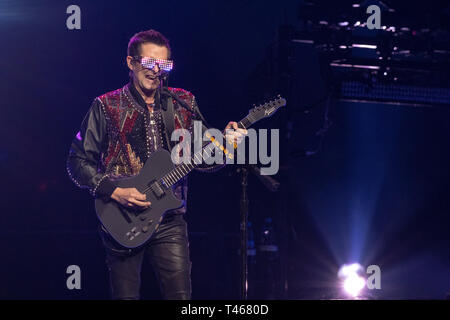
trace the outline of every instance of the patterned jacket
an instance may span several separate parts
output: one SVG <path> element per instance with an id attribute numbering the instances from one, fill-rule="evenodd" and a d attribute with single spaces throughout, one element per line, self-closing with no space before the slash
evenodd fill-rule
<path id="1" fill-rule="evenodd" d="M 88 189 L 93 196 L 110 197 L 116 187 L 114 181 L 120 178 L 132 176 L 138 174 L 151 152 L 161 147 L 168 149 L 164 126 L 160 112 L 160 121 L 153 120 L 142 98 L 131 82 L 123 87 L 97 97 L 93 102 L 81 125 L 81 129 L 72 141 L 67 161 L 67 171 L 71 179 L 78 187 Z M 195 97 L 188 91 L 177 88 L 168 88 L 191 107 L 191 111 L 184 109 L 174 98 L 174 117 L 175 129 L 183 128 L 193 132 L 193 120 L 200 120 L 195 111 L 197 107 Z M 187 180 L 186 178 L 174 185 L 174 191 L 177 196 L 184 201 L 185 205 L 173 213 L 182 213 L 186 212 L 187 186 Z M 196 170 L 212 172 L 220 169 L 223 165 L 200 167 Z"/>

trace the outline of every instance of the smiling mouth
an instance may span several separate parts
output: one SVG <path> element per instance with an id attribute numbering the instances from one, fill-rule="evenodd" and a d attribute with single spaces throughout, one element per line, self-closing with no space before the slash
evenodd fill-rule
<path id="1" fill-rule="evenodd" d="M 151 80 L 156 80 L 157 78 L 157 76 L 147 75 L 146 74 L 145 78 Z"/>

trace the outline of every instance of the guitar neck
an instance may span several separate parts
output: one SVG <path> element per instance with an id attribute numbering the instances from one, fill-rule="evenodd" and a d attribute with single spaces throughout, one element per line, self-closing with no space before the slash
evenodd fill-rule
<path id="1" fill-rule="evenodd" d="M 192 171 L 202 163 L 202 159 L 205 159 L 211 157 L 206 155 L 211 155 L 216 146 L 214 142 L 211 142 L 204 146 L 191 157 L 191 161 L 188 163 L 183 163 L 177 166 L 163 177 L 161 179 L 167 187 L 171 187 L 179 181 L 185 177 Z M 238 126 L 241 128 L 246 129 L 256 122 L 249 113 L 245 118 L 238 122 Z"/>

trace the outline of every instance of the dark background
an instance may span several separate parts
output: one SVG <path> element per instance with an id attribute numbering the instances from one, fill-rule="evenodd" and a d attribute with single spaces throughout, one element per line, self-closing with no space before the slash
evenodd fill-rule
<path id="1" fill-rule="evenodd" d="M 214 127 L 223 128 L 229 121 L 243 118 L 252 104 L 271 94 L 269 79 L 264 76 L 278 29 L 284 25 L 296 26 L 298 1 L 105 1 L 0 1 L 0 78 L 1 120 L 0 173 L 2 180 L 0 226 L 0 299 L 105 299 L 109 297 L 104 252 L 96 231 L 97 222 L 91 196 L 71 182 L 65 170 L 65 163 L 71 141 L 92 101 L 97 96 L 123 86 L 129 80 L 125 59 L 128 40 L 137 32 L 153 28 L 160 31 L 170 40 L 175 66 L 169 85 L 193 91 L 204 115 Z M 275 194 L 265 190 L 254 176 L 250 176 L 249 187 L 250 206 L 249 219 L 254 222 L 256 236 L 265 216 L 273 218 L 283 259 L 273 275 L 278 287 L 284 287 L 275 298 L 296 299 L 317 299 L 330 296 L 336 286 L 338 268 L 344 263 L 359 262 L 364 266 L 377 263 L 382 269 L 382 287 L 375 295 L 387 299 L 443 299 L 450 288 L 449 228 L 450 224 L 449 162 L 450 109 L 330 101 L 330 116 L 333 122 L 319 151 L 311 157 L 295 157 L 291 152 L 299 149 L 312 150 L 319 144 L 315 133 L 321 126 L 326 106 L 320 105 L 307 114 L 299 111 L 301 102 L 319 100 L 324 93 L 314 53 L 300 50 L 298 56 L 298 86 L 304 95 L 271 118 L 260 123 L 258 128 L 280 128 L 281 148 L 280 172 L 274 177 L 281 183 L 281 190 Z M 239 299 L 239 179 L 232 165 L 215 174 L 191 174 L 187 217 L 191 244 L 193 299 Z M 82 273 L 82 289 L 71 291 L 66 288 L 66 267 L 73 264 L 80 265 Z M 81 30 L 68 30 L 66 9 L 71 3 L 81 7 Z M 144 299 L 160 297 L 148 264 L 142 291 Z M 286 140 L 286 124 L 293 123 L 292 137 Z"/>

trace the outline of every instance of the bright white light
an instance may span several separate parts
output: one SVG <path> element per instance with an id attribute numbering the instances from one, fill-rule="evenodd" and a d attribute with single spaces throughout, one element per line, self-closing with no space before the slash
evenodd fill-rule
<path id="1" fill-rule="evenodd" d="M 363 270 L 362 266 L 358 263 L 352 263 L 354 264 L 344 265 L 339 269 L 338 276 L 340 278 L 346 278 L 353 274 L 357 274 Z"/>
<path id="2" fill-rule="evenodd" d="M 379 70 L 380 67 L 379 66 L 375 66 L 361 65 L 353 65 L 354 68 L 369 69 L 375 70 Z"/>
<path id="3" fill-rule="evenodd" d="M 358 297 L 360 293 L 364 288 L 366 284 L 366 280 L 360 275 L 363 271 L 362 266 L 358 263 L 352 263 L 354 264 L 344 265 L 339 269 L 338 276 L 341 279 L 344 291 L 349 295 L 354 298 Z"/>
<path id="4" fill-rule="evenodd" d="M 345 291 L 353 297 L 357 297 L 361 291 L 365 286 L 366 283 L 364 278 L 356 274 L 352 274 L 346 278 L 343 285 Z"/>
<path id="5" fill-rule="evenodd" d="M 378 70 L 381 68 L 378 66 L 360 65 L 343 64 L 337 63 L 330 63 L 330 66 L 339 67 L 356 68 L 367 69 Z"/>
<path id="6" fill-rule="evenodd" d="M 352 44 L 352 47 L 357 48 L 375 49 L 377 49 L 377 46 L 376 45 L 362 44 Z"/>

